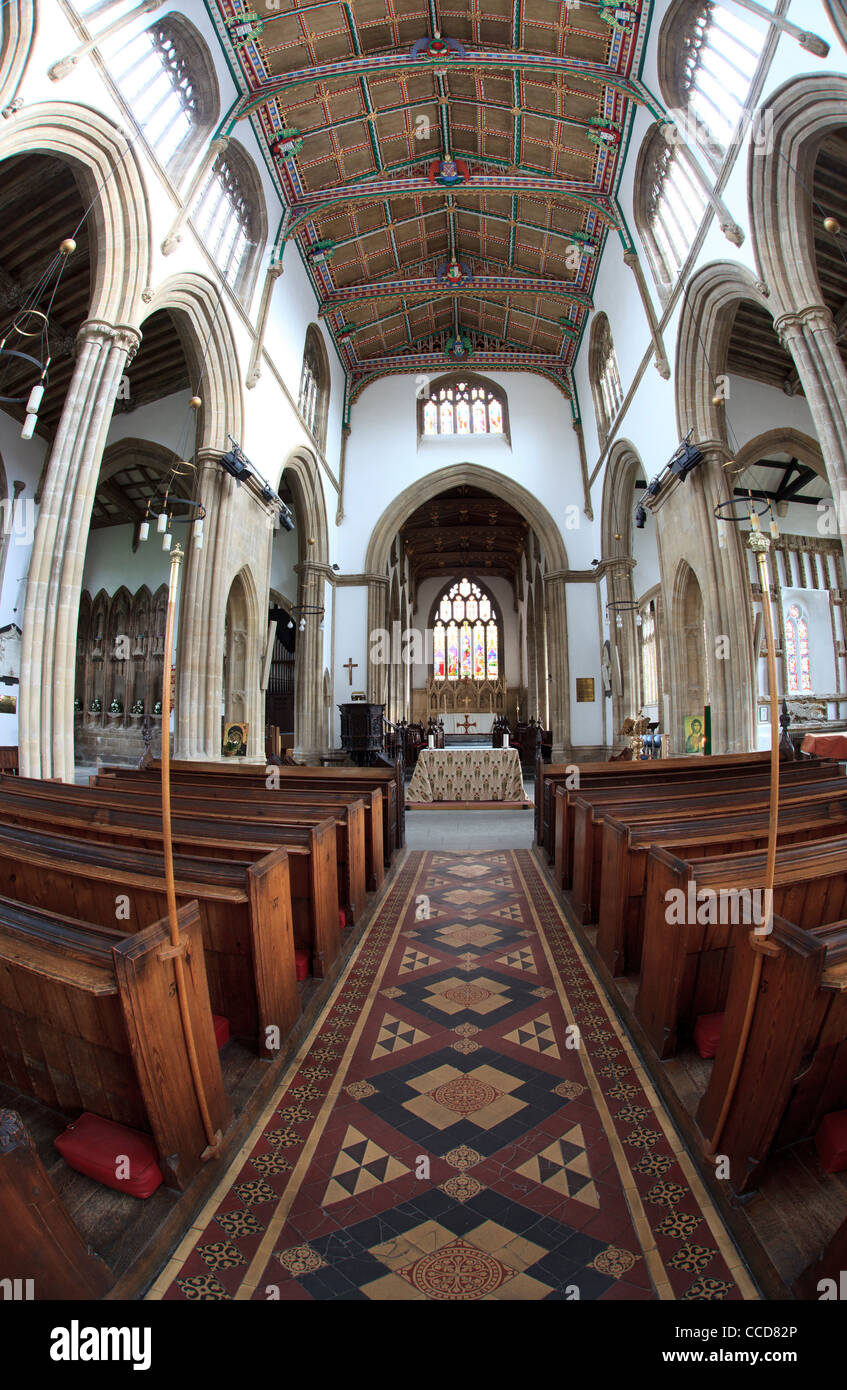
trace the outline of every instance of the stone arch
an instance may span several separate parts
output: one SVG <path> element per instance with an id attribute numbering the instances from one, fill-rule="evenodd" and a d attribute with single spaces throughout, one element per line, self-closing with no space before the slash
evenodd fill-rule
<path id="1" fill-rule="evenodd" d="M 693 428 L 695 441 L 700 445 L 715 446 L 728 454 L 723 407 L 713 405 L 718 377 L 724 372 L 736 308 L 742 300 L 751 301 L 772 316 L 772 307 L 752 273 L 741 265 L 727 261 L 708 263 L 696 273 L 687 287 L 677 335 L 675 374 L 677 423 L 680 438 Z"/>
<path id="2" fill-rule="evenodd" d="M 843 48 L 847 49 L 847 8 L 843 0 L 823 0 L 823 7 L 834 29 Z"/>
<path id="3" fill-rule="evenodd" d="M 828 478 L 834 497 L 847 490 L 847 368 L 842 358 L 832 314 L 825 303 L 817 272 L 812 189 L 820 146 L 831 131 L 847 126 L 847 77 L 830 73 L 798 76 L 777 89 L 763 105 L 757 117 L 769 136 L 767 158 L 760 156 L 752 145 L 747 169 L 753 251 L 762 276 L 770 290 L 771 310 L 781 341 L 793 358 L 827 463 Z"/>
<path id="4" fill-rule="evenodd" d="M 301 446 L 288 456 L 280 471 L 278 482 L 286 475 L 294 498 L 298 529 L 299 560 L 301 565 L 307 563 L 327 566 L 329 551 L 326 501 L 319 466 L 313 452 Z M 314 545 L 309 544 L 310 537 L 314 540 Z"/>
<path id="5" fill-rule="evenodd" d="M 207 508 L 203 549 L 198 550 L 190 540 L 186 558 L 178 639 L 175 744 L 178 756 L 214 756 L 219 750 L 220 669 L 228 585 L 232 577 L 232 560 L 229 552 L 234 516 L 242 503 L 234 480 L 222 472 L 217 459 L 228 448 L 227 434 L 241 441 L 244 427 L 243 391 L 235 340 L 219 287 L 205 276 L 191 272 L 171 276 L 159 285 L 145 307 L 145 320 L 162 309 L 170 312 L 183 349 L 194 389 L 203 403 L 197 415 L 193 454 L 197 466 L 194 496 Z"/>
<path id="6" fill-rule="evenodd" d="M 823 479 L 827 478 L 825 462 L 820 446 L 816 440 L 792 427 L 784 426 L 765 431 L 743 445 L 735 454 L 735 464 L 740 472 L 763 458 L 776 453 L 788 453 L 801 463 L 811 468 Z"/>
<path id="7" fill-rule="evenodd" d="M 674 676 L 675 739 L 680 753 L 685 751 L 683 733 L 683 716 L 701 711 L 710 696 L 709 679 L 710 675 L 707 656 L 709 634 L 708 621 L 702 588 L 696 570 L 684 559 L 678 565 L 673 584 L 671 635 L 672 661 Z"/>
<path id="8" fill-rule="evenodd" d="M 524 515 L 538 536 L 545 559 L 547 573 L 568 569 L 567 553 L 560 529 L 547 509 L 534 495 L 512 478 L 483 466 L 467 462 L 459 462 L 430 473 L 411 484 L 393 499 L 374 526 L 367 547 L 365 569 L 368 574 L 381 575 L 388 573 L 391 545 L 398 531 L 414 509 L 449 488 L 466 485 L 486 490 L 508 502 Z"/>
<path id="9" fill-rule="evenodd" d="M 38 19 L 35 0 L 9 0 L 4 8 L 2 45 L 0 49 L 0 87 L 4 100 L 4 114 L 13 111 L 19 88 L 30 57 L 36 35 Z"/>
<path id="10" fill-rule="evenodd" d="M 228 433 L 241 442 L 244 428 L 244 400 L 235 337 L 218 285 L 199 273 L 187 272 L 171 276 L 159 285 L 145 306 L 142 323 L 159 310 L 169 310 L 182 344 L 194 388 L 203 402 L 199 415 L 196 446 L 199 451 L 210 449 L 225 453 Z"/>
<path id="11" fill-rule="evenodd" d="M 770 137 L 767 158 L 757 153 L 757 145 L 751 145 L 748 167 L 748 192 L 750 205 L 752 244 L 757 266 L 770 291 L 773 315 L 778 325 L 780 317 L 824 304 L 815 267 L 811 187 L 817 158 L 823 140 L 831 130 L 847 125 L 847 76 L 829 73 L 794 77 L 774 92 L 760 109 L 759 118 Z"/>
<path id="12" fill-rule="evenodd" d="M 368 632 L 387 626 L 391 546 L 399 530 L 415 508 L 449 488 L 465 485 L 480 488 L 508 502 L 526 518 L 537 538 L 544 561 L 544 593 L 550 686 L 550 723 L 553 739 L 553 761 L 562 761 L 570 745 L 570 697 L 566 603 L 565 599 L 568 565 L 567 551 L 560 529 L 547 509 L 534 495 L 512 478 L 483 466 L 467 462 L 460 462 L 430 473 L 411 484 L 394 498 L 376 522 L 368 542 L 365 565 L 368 582 Z M 368 656 L 368 697 L 374 700 L 380 687 L 381 668 Z"/>
<path id="13" fill-rule="evenodd" d="M 248 756 L 253 760 L 264 757 L 264 730 L 259 689 L 260 673 L 260 635 L 258 598 L 255 580 L 248 565 L 238 571 L 229 587 L 225 609 L 225 638 L 223 656 L 223 690 L 225 722 L 248 723 Z"/>
<path id="14" fill-rule="evenodd" d="M 137 155 L 117 126 L 100 113 L 80 104 L 45 102 L 25 107 L 0 129 L 0 161 L 17 154 L 45 154 L 65 160 L 77 171 L 85 203 L 90 206 L 91 261 L 93 284 L 89 317 L 107 323 L 137 326 L 144 308 L 142 294 L 150 285 L 152 241 L 148 197 Z"/>

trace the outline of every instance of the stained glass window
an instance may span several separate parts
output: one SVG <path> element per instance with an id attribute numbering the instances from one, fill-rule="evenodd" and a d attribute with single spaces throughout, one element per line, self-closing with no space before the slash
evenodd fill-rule
<path id="1" fill-rule="evenodd" d="M 785 627 L 785 635 L 788 688 L 789 694 L 812 693 L 812 686 L 808 632 L 808 625 L 798 605 L 791 605 L 786 616 Z"/>
<path id="2" fill-rule="evenodd" d="M 473 627 L 473 674 L 475 679 L 484 681 L 486 673 L 486 656 L 485 633 L 482 623 L 478 622 Z"/>
<path id="3" fill-rule="evenodd" d="M 490 598 L 472 581 L 464 578 L 450 586 L 437 603 L 433 637 L 433 675 L 436 680 L 472 679 L 480 681 L 499 679 L 499 632 L 496 612 Z"/>
<path id="4" fill-rule="evenodd" d="M 505 396 L 492 384 L 477 379 L 477 384 L 457 379 L 446 384 L 442 381 L 425 400 L 419 418 L 419 428 L 422 436 L 445 435 L 504 435 L 506 431 Z"/>
<path id="5" fill-rule="evenodd" d="M 451 622 L 446 630 L 447 650 L 447 680 L 458 680 L 459 669 L 458 630 L 455 623 Z"/>
<path id="6" fill-rule="evenodd" d="M 461 628 L 461 643 L 460 648 L 461 656 L 460 669 L 462 679 L 469 679 L 472 673 L 471 632 L 470 627 L 465 621 Z"/>

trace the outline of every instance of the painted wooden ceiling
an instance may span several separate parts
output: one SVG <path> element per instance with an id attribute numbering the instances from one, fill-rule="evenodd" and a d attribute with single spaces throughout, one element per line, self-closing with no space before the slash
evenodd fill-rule
<path id="1" fill-rule="evenodd" d="M 649 2 L 620 5 L 531 0 L 279 0 L 279 10 L 248 11 L 241 0 L 214 0 L 219 33 L 243 94 L 221 131 L 237 135 L 239 122 L 250 118 L 260 134 L 285 207 L 275 254 L 296 237 L 310 271 L 321 309 L 347 370 L 349 400 L 377 374 L 430 370 L 448 360 L 472 360 L 475 369 L 512 367 L 544 372 L 569 394 L 571 366 L 589 312 L 600 257 L 610 231 L 630 243 L 614 196 L 634 102 L 653 103 L 637 77 Z"/>

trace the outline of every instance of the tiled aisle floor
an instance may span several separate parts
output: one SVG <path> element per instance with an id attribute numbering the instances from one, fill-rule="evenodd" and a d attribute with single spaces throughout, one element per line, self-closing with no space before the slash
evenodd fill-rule
<path id="1" fill-rule="evenodd" d="M 757 1297 L 735 1248 L 527 851 L 501 851 L 411 853 L 274 1101 L 149 1296 L 170 1299 L 394 1300 L 724 1299 Z"/>

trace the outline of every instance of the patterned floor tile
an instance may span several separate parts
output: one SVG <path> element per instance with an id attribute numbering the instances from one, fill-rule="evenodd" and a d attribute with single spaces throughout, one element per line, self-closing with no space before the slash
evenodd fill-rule
<path id="1" fill-rule="evenodd" d="M 681 1157 L 668 1115 L 658 1112 L 633 1049 L 606 1009 L 605 999 L 528 851 L 409 853 L 342 975 L 281 1091 L 256 1126 L 247 1158 L 233 1165 L 196 1223 L 197 1238 L 163 1297 L 172 1300 L 224 1301 L 235 1298 L 337 1301 L 492 1301 L 669 1298 L 710 1301 L 756 1297 L 728 1236 Z M 429 896 L 429 916 L 415 915 L 421 893 Z"/>

